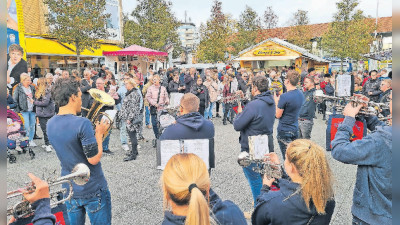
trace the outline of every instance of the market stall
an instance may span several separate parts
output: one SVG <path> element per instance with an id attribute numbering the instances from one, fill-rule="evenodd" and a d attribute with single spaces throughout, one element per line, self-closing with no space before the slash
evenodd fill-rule
<path id="1" fill-rule="evenodd" d="M 142 73 L 147 73 L 147 68 L 149 68 L 149 65 L 159 62 L 164 63 L 168 57 L 168 53 L 155 50 L 144 47 L 137 45 L 133 45 L 126 48 L 116 51 L 103 51 L 103 56 L 105 56 L 105 63 L 107 67 L 112 68 L 116 68 L 118 72 L 128 72 L 129 69 L 128 66 L 135 66 L 141 69 Z"/>
<path id="2" fill-rule="evenodd" d="M 250 47 L 240 52 L 237 57 L 234 58 L 233 61 L 239 61 L 242 68 L 253 69 L 265 69 L 281 68 L 285 66 L 289 67 L 290 66 L 295 65 L 297 71 L 300 73 L 302 69 L 307 69 L 313 67 L 319 72 L 324 73 L 328 72 L 329 61 L 326 60 L 309 52 L 305 49 L 280 39 L 276 38 L 270 38 L 256 45 Z"/>

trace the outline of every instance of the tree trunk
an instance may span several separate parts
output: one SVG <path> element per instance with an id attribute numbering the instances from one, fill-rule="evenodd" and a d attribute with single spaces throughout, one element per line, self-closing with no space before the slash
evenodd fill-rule
<path id="1" fill-rule="evenodd" d="M 343 71 L 343 59 L 341 57 L 341 64 L 340 71 L 338 72 Z"/>
<path id="2" fill-rule="evenodd" d="M 77 62 L 77 68 L 78 74 L 80 77 L 81 72 L 80 74 L 80 52 L 79 43 L 80 42 L 76 41 L 76 46 Z"/>

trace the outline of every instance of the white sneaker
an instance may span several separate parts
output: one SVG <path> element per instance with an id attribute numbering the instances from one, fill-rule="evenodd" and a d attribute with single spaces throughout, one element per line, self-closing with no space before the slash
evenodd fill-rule
<path id="1" fill-rule="evenodd" d="M 45 148 L 46 151 L 48 152 L 52 152 L 52 149 L 50 145 L 47 145 Z"/>
<path id="2" fill-rule="evenodd" d="M 29 144 L 30 147 L 36 147 L 37 145 L 34 141 L 30 141 Z"/>
<path id="3" fill-rule="evenodd" d="M 129 146 L 127 144 L 123 144 L 122 147 L 125 151 L 129 151 Z"/>

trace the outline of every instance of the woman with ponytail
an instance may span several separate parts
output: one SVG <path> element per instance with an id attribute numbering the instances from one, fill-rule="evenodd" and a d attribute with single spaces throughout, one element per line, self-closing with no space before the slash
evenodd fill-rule
<path id="1" fill-rule="evenodd" d="M 209 174 L 205 163 L 199 157 L 194 154 L 183 153 L 174 155 L 167 163 L 162 175 L 161 180 L 163 192 L 163 199 L 165 215 L 162 225 L 201 225 L 218 224 L 243 225 L 247 224 L 242 212 L 232 201 L 222 201 L 210 188 L 210 183 Z"/>
<path id="2" fill-rule="evenodd" d="M 331 171 L 323 149 L 315 143 L 309 140 L 303 139 L 299 139 L 290 143 L 288 146 L 284 163 L 284 168 L 287 175 L 276 181 L 273 179 L 264 178 L 260 196 L 257 199 L 257 204 L 252 216 L 252 225 L 267 224 L 272 224 L 276 225 L 285 224 L 302 224 L 306 225 L 317 224 L 329 224 L 335 207 L 332 172 Z M 279 164 L 279 159 L 275 153 L 270 153 L 269 155 L 272 162 Z M 280 188 L 278 190 L 272 186 L 273 183 Z"/>

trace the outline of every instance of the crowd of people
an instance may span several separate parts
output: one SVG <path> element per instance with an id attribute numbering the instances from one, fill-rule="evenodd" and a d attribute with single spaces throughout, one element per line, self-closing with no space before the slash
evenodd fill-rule
<path id="1" fill-rule="evenodd" d="M 328 101 L 318 104 L 314 99 L 315 91 L 320 89 L 327 95 L 335 95 L 336 80 L 343 73 L 319 74 L 312 68 L 299 74 L 293 67 L 274 68 L 266 71 L 253 71 L 242 68 L 235 70 L 230 65 L 219 71 L 207 68 L 202 75 L 194 68 L 182 70 L 176 68 L 143 74 L 136 68 L 127 73 L 114 74 L 104 65 L 99 71 L 87 67 L 81 75 L 76 69 L 71 71 L 56 69 L 54 74 L 47 74 L 33 83 L 28 73 L 22 71 L 10 89 L 11 94 L 7 98 L 8 108 L 22 114 L 31 146 L 36 146 L 33 140 L 38 120 L 44 136 L 44 149 L 50 152 L 54 149 L 61 164 L 61 175 L 67 175 L 78 162 L 89 165 L 91 176 L 89 182 L 83 186 L 73 185 L 74 191 L 73 201 L 66 201 L 70 224 L 85 224 L 85 213 L 93 224 L 111 224 L 111 194 L 101 166 L 101 159 L 104 154 L 115 154 L 109 149 L 110 133 L 106 131 L 110 125 L 108 120 L 97 121 L 94 125 L 86 118 L 88 109 L 93 105 L 94 100 L 88 91 L 95 89 L 105 92 L 115 101 L 118 113 L 115 125 L 118 129 L 121 146 L 127 152 L 124 161 L 137 160 L 140 141 L 151 139 L 155 148 L 158 140 L 170 140 L 214 138 L 215 134 L 213 121 L 220 118 L 223 124 L 232 123 L 234 130 L 240 132 L 240 151 L 250 152 L 249 137 L 265 135 L 268 140 L 268 155 L 270 160 L 277 164 L 281 164 L 273 146 L 274 122 L 278 118 L 278 127 L 275 133 L 284 162 L 282 166 L 283 176 L 279 179 L 269 178 L 254 171 L 255 164 L 242 168 L 253 194 L 254 210 L 251 216 L 252 224 L 329 224 L 335 207 L 332 173 L 323 148 L 311 140 L 311 133 L 316 112 L 322 113 L 324 118 L 333 106 Z M 353 224 L 390 224 L 392 216 L 391 173 L 392 127 L 380 121 L 374 116 L 365 116 L 371 133 L 359 141 L 350 141 L 355 119 L 363 104 L 355 106 L 349 102 L 343 112 L 345 117 L 332 144 L 332 155 L 336 160 L 350 164 L 359 165 L 353 197 Z M 221 200 L 211 187 L 210 174 L 204 162 L 195 154 L 177 154 L 168 161 L 161 178 L 165 213 L 164 224 L 247 224 L 245 216 L 236 204 L 228 200 Z M 356 72 L 352 73 L 351 95 L 358 94 L 367 101 L 390 103 L 390 109 L 385 111 L 385 116 L 391 115 L 391 74 L 385 77 L 385 71 L 366 71 L 362 74 Z M 50 213 L 48 185 L 33 175 L 29 175 L 36 186 L 35 192 L 23 194 L 36 210 L 33 224 L 54 224 L 56 218 Z M 158 113 L 170 106 L 172 93 L 182 93 L 178 109 L 178 116 L 175 123 L 161 131 L 158 124 Z M 143 128 L 153 129 L 154 137 L 143 137 Z M 101 109 L 102 111 L 115 109 L 109 106 Z M 22 52 L 19 48 L 9 50 Z M 60 126 L 64 132 L 60 133 Z"/>

